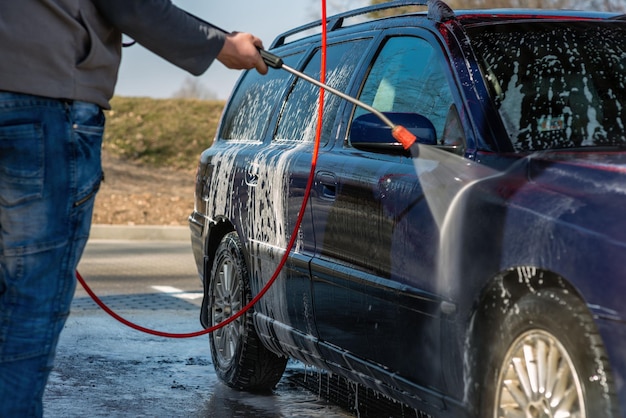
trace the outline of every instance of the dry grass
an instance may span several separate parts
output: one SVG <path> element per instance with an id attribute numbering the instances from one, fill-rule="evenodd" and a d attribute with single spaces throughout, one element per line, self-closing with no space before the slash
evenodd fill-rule
<path id="1" fill-rule="evenodd" d="M 200 153 L 212 143 L 224 104 L 224 101 L 209 101 L 185 99 L 162 99 L 115 97 L 112 101 L 112 110 L 107 113 L 107 122 L 104 141 L 104 151 L 125 160 L 156 167 L 168 167 L 176 169 L 186 169 L 196 164 Z"/>
<path id="2" fill-rule="evenodd" d="M 103 164 L 105 179 L 96 199 L 93 222 L 97 224 L 150 225 L 185 225 L 193 208 L 194 176 L 200 153 L 212 143 L 224 103 L 220 101 L 207 101 L 180 99 L 160 99 L 115 97 L 112 102 L 113 109 L 107 113 L 107 123 L 103 149 Z"/>

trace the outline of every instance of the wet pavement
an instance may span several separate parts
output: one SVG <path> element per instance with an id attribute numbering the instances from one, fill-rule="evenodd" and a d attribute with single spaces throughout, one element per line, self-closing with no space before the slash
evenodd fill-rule
<path id="1" fill-rule="evenodd" d="M 96 305 L 79 285 L 77 289 L 72 309 L 58 347 L 56 364 L 49 381 L 44 399 L 45 417 L 248 417 L 263 418 L 286 417 L 349 417 L 358 415 L 335 404 L 330 403 L 321 395 L 303 387 L 307 382 L 321 389 L 322 375 L 292 361 L 274 392 L 263 394 L 253 394 L 232 390 L 219 382 L 213 369 L 207 336 L 185 339 L 170 339 L 148 335 L 131 329 L 111 318 Z M 78 270 L 105 303 L 125 318 L 146 327 L 173 333 L 186 333 L 200 330 L 198 318 L 201 288 L 188 241 L 152 241 L 90 240 Z"/>

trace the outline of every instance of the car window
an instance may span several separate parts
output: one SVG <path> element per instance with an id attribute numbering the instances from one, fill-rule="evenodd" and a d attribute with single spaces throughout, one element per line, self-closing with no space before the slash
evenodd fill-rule
<path id="1" fill-rule="evenodd" d="M 526 151 L 587 146 L 626 145 L 626 26 L 618 23 L 584 22 L 573 23 L 551 22 L 480 26 L 467 29 L 482 67 L 483 73 L 489 85 L 492 97 L 515 149 L 519 151 Z"/>
<path id="2" fill-rule="evenodd" d="M 380 111 L 385 112 L 418 113 L 430 119 L 436 130 L 438 139 L 442 137 L 448 113 L 453 106 L 453 100 L 449 84 L 446 77 L 446 72 L 440 53 L 426 40 L 416 37 L 393 37 L 388 39 L 377 56 L 364 84 L 360 96 L 360 100 Z M 368 112 L 361 108 L 356 108 L 354 118 Z"/>
<path id="3" fill-rule="evenodd" d="M 301 79 L 297 79 L 288 97 L 281 114 L 274 138 L 275 140 L 304 141 L 314 141 L 317 126 L 319 99 L 319 88 L 309 82 Z M 326 83 L 339 91 L 345 91 L 356 66 L 363 55 L 368 43 L 364 40 L 357 40 L 331 45 L 327 48 L 326 69 Z M 341 101 L 339 97 L 330 93 L 325 93 L 324 118 L 321 143 L 325 143 L 329 140 L 334 122 L 334 116 Z M 320 64 L 321 54 L 319 50 L 312 57 L 303 72 L 319 81 L 320 75 Z"/>
<path id="4" fill-rule="evenodd" d="M 281 100 L 285 93 L 290 75 L 285 71 L 270 68 L 268 73 L 264 76 L 253 70 L 246 72 L 231 99 L 223 120 L 220 138 L 230 140 L 245 140 L 258 141 L 262 140 L 274 108 Z M 294 67 L 303 55 L 297 54 L 283 57 L 284 63 Z"/>

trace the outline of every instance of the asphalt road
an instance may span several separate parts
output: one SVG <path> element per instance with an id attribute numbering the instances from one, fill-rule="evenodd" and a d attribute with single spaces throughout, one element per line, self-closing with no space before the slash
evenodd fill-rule
<path id="1" fill-rule="evenodd" d="M 44 399 L 45 417 L 253 417 L 258 418 L 291 417 L 347 417 L 354 416 L 338 406 L 329 403 L 318 393 L 304 389 L 298 382 L 322 380 L 320 374 L 295 362 L 290 363 L 282 380 L 272 393 L 255 395 L 232 390 L 219 382 L 214 372 L 206 336 L 189 339 L 170 339 L 148 335 L 131 329 L 111 318 L 96 305 L 79 285 L 77 289 L 71 313 L 61 337 L 57 353 L 56 365 L 51 375 Z M 201 288 L 188 241 L 146 241 L 90 240 L 78 271 L 108 306 L 127 319 L 146 327 L 173 333 L 185 333 L 200 330 L 198 318 Z"/>

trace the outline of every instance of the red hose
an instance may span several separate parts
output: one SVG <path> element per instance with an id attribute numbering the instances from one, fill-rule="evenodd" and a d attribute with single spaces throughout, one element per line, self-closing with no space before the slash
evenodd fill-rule
<path id="1" fill-rule="evenodd" d="M 136 330 L 152 335 L 169 338 L 190 338 L 208 334 L 229 324 L 237 319 L 248 311 L 264 296 L 274 283 L 282 270 L 295 243 L 312 187 L 318 156 L 323 120 L 324 98 L 324 89 L 320 88 L 319 99 L 318 120 L 309 176 L 302 204 L 290 239 L 283 255 L 273 275 L 264 287 L 245 307 L 229 318 L 211 327 L 200 331 L 189 333 L 169 333 L 143 327 L 125 319 L 111 309 L 91 290 L 78 271 L 76 271 L 77 279 L 88 294 L 102 309 L 115 319 L 127 326 Z M 326 66 L 327 36 L 326 19 L 326 0 L 321 0 L 322 20 L 320 82 L 325 84 Z"/>

